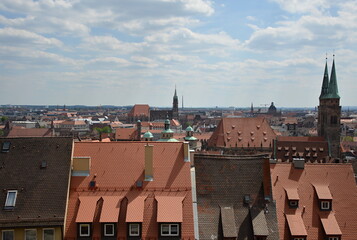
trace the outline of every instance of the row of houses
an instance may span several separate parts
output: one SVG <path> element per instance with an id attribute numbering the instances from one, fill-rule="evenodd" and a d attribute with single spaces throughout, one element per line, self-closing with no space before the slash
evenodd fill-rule
<path id="1" fill-rule="evenodd" d="M 142 142 L 138 141 L 124 142 L 74 142 L 72 138 L 60 137 L 45 138 L 0 138 L 0 201 L 2 205 L 0 212 L 0 240 L 25 239 L 205 239 L 279 239 L 294 240 L 309 239 L 348 240 L 357 239 L 357 191 L 352 165 L 348 163 L 307 162 L 302 155 L 287 161 L 274 160 L 264 153 L 252 155 L 221 155 L 190 152 L 189 144 L 184 142 Z"/>

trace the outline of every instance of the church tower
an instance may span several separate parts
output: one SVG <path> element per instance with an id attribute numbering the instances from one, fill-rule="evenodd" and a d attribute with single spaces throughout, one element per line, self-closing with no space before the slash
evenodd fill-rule
<path id="1" fill-rule="evenodd" d="M 179 112 L 178 107 L 178 98 L 176 90 L 176 86 L 175 89 L 173 100 L 172 116 L 172 118 L 178 120 L 179 115 L 178 110 Z"/>
<path id="2" fill-rule="evenodd" d="M 319 99 L 318 116 L 318 135 L 324 137 L 328 143 L 330 152 L 330 156 L 334 158 L 340 158 L 340 120 L 341 114 L 340 97 L 338 93 L 337 79 L 336 77 L 335 62 L 333 58 L 333 61 L 331 73 L 330 80 L 329 79 L 327 65 L 327 59 L 326 61 L 324 74 L 321 92 Z"/>

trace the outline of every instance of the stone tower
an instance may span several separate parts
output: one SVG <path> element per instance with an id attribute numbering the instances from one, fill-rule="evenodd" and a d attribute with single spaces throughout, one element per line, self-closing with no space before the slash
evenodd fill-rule
<path id="1" fill-rule="evenodd" d="M 172 116 L 172 118 L 178 120 L 179 115 L 178 110 L 178 98 L 176 90 L 176 86 L 175 89 L 173 100 Z"/>
<path id="2" fill-rule="evenodd" d="M 327 65 L 327 61 L 326 61 L 324 74 L 321 92 L 319 99 L 318 116 L 318 135 L 324 137 L 328 141 L 329 149 L 329 153 L 331 157 L 336 158 L 340 158 L 340 120 L 341 114 L 340 97 L 338 93 L 337 79 L 336 77 L 335 62 L 333 58 L 333 61 L 331 73 L 330 80 L 329 79 Z"/>

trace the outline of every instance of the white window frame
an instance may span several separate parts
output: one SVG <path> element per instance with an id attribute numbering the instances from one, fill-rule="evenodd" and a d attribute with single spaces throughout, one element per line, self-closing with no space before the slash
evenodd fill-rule
<path id="1" fill-rule="evenodd" d="M 112 223 L 107 223 L 109 224 L 104 224 L 104 236 L 115 236 L 115 225 Z M 110 225 L 111 225 L 113 230 L 113 232 L 111 233 L 107 233 L 107 232 L 106 226 Z"/>
<path id="2" fill-rule="evenodd" d="M 14 230 L 2 230 L 2 236 L 1 236 L 3 240 L 4 238 L 4 233 L 7 232 L 12 232 L 13 234 L 13 240 L 15 239 L 15 235 Z"/>
<path id="3" fill-rule="evenodd" d="M 298 207 L 299 203 L 299 201 L 297 200 L 289 200 L 289 207 L 296 208 L 294 207 Z M 293 203 L 295 204 L 292 204 Z"/>
<path id="4" fill-rule="evenodd" d="M 130 223 L 129 226 L 129 236 L 140 236 L 140 224 L 138 223 Z M 137 233 L 133 233 L 132 230 L 132 226 L 137 226 L 138 230 L 138 231 Z"/>
<path id="5" fill-rule="evenodd" d="M 24 239 L 27 240 L 27 234 L 26 236 L 27 231 L 35 231 L 35 239 L 37 239 L 37 229 L 25 229 L 24 234 L 25 232 L 24 236 Z"/>
<path id="6" fill-rule="evenodd" d="M 330 210 L 331 208 L 331 202 L 326 200 L 321 200 L 320 204 L 321 210 Z M 327 207 L 324 207 L 324 204 L 327 204 Z"/>
<path id="7" fill-rule="evenodd" d="M 87 224 L 79 224 L 79 236 L 82 237 L 89 237 L 91 234 L 90 224 L 86 223 Z M 88 234 L 82 234 L 82 230 L 81 232 L 82 227 L 88 227 Z"/>
<path id="8" fill-rule="evenodd" d="M 305 238 L 303 237 L 297 237 L 299 238 L 294 238 L 294 240 L 305 240 Z"/>
<path id="9" fill-rule="evenodd" d="M 180 227 L 178 223 L 177 225 L 176 223 L 174 224 L 161 224 L 161 228 L 160 230 L 161 236 L 179 236 L 180 231 Z M 163 226 L 164 226 L 167 225 L 169 226 L 169 233 L 167 234 L 163 234 L 162 229 L 163 231 Z M 173 226 L 176 225 L 178 230 L 177 233 L 178 234 L 175 234 L 171 233 L 171 227 Z"/>
<path id="10" fill-rule="evenodd" d="M 42 239 L 45 240 L 45 233 L 44 235 L 45 231 L 46 230 L 52 230 L 53 232 L 53 240 L 55 240 L 55 229 L 53 228 L 43 228 L 42 235 Z"/>
<path id="11" fill-rule="evenodd" d="M 5 203 L 5 207 L 15 207 L 16 203 L 17 195 L 17 190 L 8 190 L 7 193 L 7 195 Z M 12 203 L 8 202 L 10 201 L 9 199 L 10 193 L 15 193 L 15 197 L 13 202 Z"/>

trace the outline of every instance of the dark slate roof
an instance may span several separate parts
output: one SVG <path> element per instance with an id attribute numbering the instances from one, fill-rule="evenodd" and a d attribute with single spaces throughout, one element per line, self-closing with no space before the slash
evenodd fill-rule
<path id="1" fill-rule="evenodd" d="M 232 206 L 234 210 L 234 217 L 236 229 L 231 230 L 231 232 L 237 232 L 237 240 L 254 239 L 254 230 L 263 233 L 268 231 L 269 235 L 267 240 L 279 239 L 276 214 L 274 202 L 265 201 L 264 191 L 263 184 L 263 164 L 265 160 L 261 158 L 232 156 L 196 154 L 194 159 L 195 163 L 198 217 L 199 231 L 200 239 L 223 239 L 223 232 L 228 230 L 223 228 L 223 220 L 221 214 L 221 210 L 223 206 Z M 250 198 L 250 203 L 244 203 L 244 199 L 248 194 Z M 234 225 L 228 222 L 225 226 Z M 258 214 L 263 211 L 263 215 Z"/>
<path id="2" fill-rule="evenodd" d="M 0 139 L 0 147 L 2 148 L 4 142 L 9 142 L 11 143 L 9 152 L 0 152 L 0 227 L 24 227 L 47 226 L 58 226 L 63 225 L 66 207 L 73 142 L 71 138 L 60 138 L 54 137 L 37 138 L 5 138 Z M 4 207 L 7 194 L 7 190 L 17 190 L 17 195 L 15 207 L 11 210 L 5 210 Z M 48 165 L 45 167 L 41 168 L 41 164 L 44 160 Z"/>

